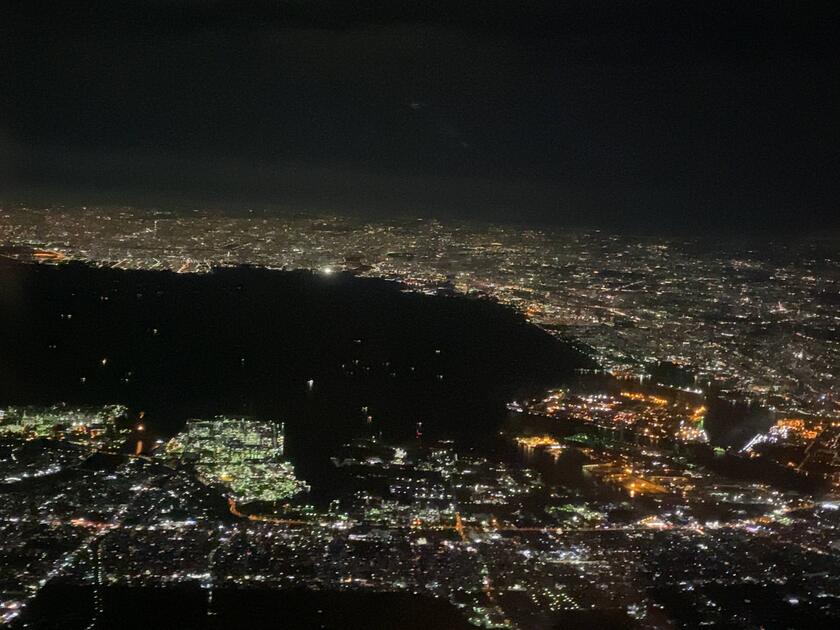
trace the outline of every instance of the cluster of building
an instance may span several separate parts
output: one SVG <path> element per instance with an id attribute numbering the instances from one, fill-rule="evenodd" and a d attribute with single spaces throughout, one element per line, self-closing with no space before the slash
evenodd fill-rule
<path id="1" fill-rule="evenodd" d="M 25 439 L 36 439 L 43 438 L 66 441 L 82 445 L 94 450 L 119 449 L 132 431 L 127 421 L 127 407 L 120 405 L 110 405 L 95 407 L 73 407 L 61 404 L 44 407 L 34 406 L 9 407 L 0 409 L 0 437 L 9 437 Z"/>
<path id="2" fill-rule="evenodd" d="M 726 481 L 675 456 L 643 445 L 593 446 L 575 440 L 536 435 L 515 440 L 525 456 L 521 463 L 464 452 L 451 443 L 396 445 L 371 439 L 357 440 L 335 453 L 334 466 L 346 481 L 326 509 L 304 508 L 291 518 L 279 504 L 246 518 L 226 500 L 219 484 L 198 480 L 190 466 L 172 466 L 157 457 L 115 457 L 95 465 L 74 464 L 63 470 L 61 485 L 48 478 L 11 483 L 0 491 L 13 493 L 17 500 L 0 502 L 0 561 L 6 569 L 0 589 L 0 615 L 14 620 L 46 584 L 58 579 L 92 587 L 202 585 L 211 611 L 214 588 L 294 588 L 414 593 L 448 600 L 478 627 L 547 628 L 570 615 L 600 611 L 637 626 L 655 628 L 686 615 L 694 622 L 722 623 L 737 614 L 748 625 L 767 625 L 787 610 L 831 620 L 840 615 L 840 510 L 830 501 L 817 502 L 759 484 Z M 539 451 L 561 458 L 574 451 L 582 455 L 581 475 L 550 484 L 527 463 Z M 263 424 L 232 426 L 235 420 L 223 420 L 221 431 L 250 450 L 277 454 L 277 436 Z M 725 595 L 735 588 L 762 600 L 762 615 Z M 200 433 L 215 427 L 197 420 L 195 443 L 207 441 Z M 50 440 L 41 449 L 82 447 Z"/>
<path id="3" fill-rule="evenodd" d="M 283 424 L 242 418 L 229 418 L 220 416 L 209 420 L 203 419 L 188 420 L 184 431 L 169 441 L 159 453 L 160 458 L 194 466 L 197 476 L 209 484 L 219 484 L 225 487 L 232 500 L 241 503 L 282 501 L 308 489 L 307 484 L 296 478 L 292 465 L 283 458 L 284 442 Z"/>
<path id="4" fill-rule="evenodd" d="M 124 409 L 14 408 L 0 413 L 0 617 L 0 623 L 17 619 L 29 600 L 55 579 L 94 587 L 202 584 L 211 603 L 216 586 L 409 592 L 446 599 L 478 627 L 540 628 L 575 623 L 568 615 L 603 610 L 639 627 L 726 624 L 747 627 L 840 623 L 840 511 L 837 502 L 722 476 L 695 464 L 684 451 L 707 442 L 705 394 L 759 402 L 779 412 L 776 423 L 745 446 L 743 454 L 766 457 L 809 475 L 832 478 L 840 468 L 839 337 L 840 257 L 821 243 L 773 244 L 763 249 L 579 232 L 524 230 L 494 225 L 410 220 L 371 221 L 331 216 L 222 215 L 209 212 L 177 214 L 120 209 L 14 208 L 0 209 L 0 237 L 7 255 L 45 262 L 80 260 L 120 268 L 204 272 L 220 265 L 254 264 L 272 268 L 307 268 L 326 274 L 341 271 L 400 280 L 409 290 L 470 295 L 509 304 L 546 330 L 587 350 L 605 370 L 628 381 L 626 391 L 554 390 L 541 399 L 511 406 L 576 428 L 567 435 L 513 434 L 516 458 L 482 454 L 447 443 L 390 444 L 369 438 L 351 442 L 333 455 L 334 471 L 341 478 L 327 507 L 304 505 L 306 487 L 285 457 L 282 424 L 237 418 L 193 420 L 151 457 L 109 454 L 125 444 Z M 667 396 L 631 384 L 630 379 L 655 380 L 671 386 Z"/>
<path id="5" fill-rule="evenodd" d="M 763 456 L 795 470 L 804 475 L 829 481 L 835 488 L 840 488 L 840 419 L 813 417 L 787 417 L 779 419 L 764 433 L 757 433 L 740 451 L 752 457 Z"/>
<path id="6" fill-rule="evenodd" d="M 622 391 L 616 394 L 601 392 L 571 392 L 567 389 L 550 390 L 541 400 L 510 403 L 509 408 L 516 411 L 524 411 L 566 421 L 583 423 L 584 428 L 588 425 L 600 430 L 607 430 L 617 440 L 640 440 L 655 444 L 673 442 L 688 444 L 696 443 L 703 444 L 710 442 L 703 424 L 708 409 L 703 403 L 694 398 L 657 395 L 635 391 Z"/>
<path id="7" fill-rule="evenodd" d="M 509 403 L 510 410 L 547 417 L 580 429 L 582 441 L 619 444 L 629 442 L 661 447 L 708 444 L 709 438 L 704 423 L 708 410 L 703 396 L 665 388 L 658 394 L 632 390 L 616 392 L 577 388 L 549 390 L 541 399 Z M 750 457 L 760 457 L 789 469 L 804 477 L 836 490 L 840 489 L 840 419 L 819 415 L 789 416 L 777 413 L 778 418 L 767 431 L 758 433 L 739 450 L 741 454 Z"/>
<path id="8" fill-rule="evenodd" d="M 130 424 L 127 420 L 127 408 L 121 405 L 109 405 L 97 407 L 75 407 L 60 404 L 45 407 L 35 406 L 22 406 L 0 408 L 0 486 L 38 478 L 49 478 L 67 468 L 78 464 L 94 452 L 117 452 L 122 451 L 131 432 Z"/>

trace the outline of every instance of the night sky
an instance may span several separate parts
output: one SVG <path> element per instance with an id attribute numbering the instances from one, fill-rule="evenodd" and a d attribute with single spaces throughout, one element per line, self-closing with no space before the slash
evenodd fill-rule
<path id="1" fill-rule="evenodd" d="M 840 5 L 802 2 L 474 2 L 306 2 L 156 0 L 141 3 L 3 2 L 0 26 L 0 200 L 113 202 L 143 205 L 208 204 L 221 207 L 272 206 L 297 210 L 506 219 L 534 224 L 589 225 L 625 230 L 810 231 L 840 229 L 840 58 L 833 43 L 840 32 Z"/>

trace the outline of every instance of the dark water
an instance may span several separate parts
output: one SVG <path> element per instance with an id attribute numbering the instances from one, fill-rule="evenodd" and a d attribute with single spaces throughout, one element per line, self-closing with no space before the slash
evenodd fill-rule
<path id="1" fill-rule="evenodd" d="M 452 629 L 471 628 L 456 608 L 442 600 L 406 594 L 292 590 L 248 590 L 214 589 L 212 605 L 208 605 L 207 591 L 195 586 L 156 588 L 101 587 L 99 610 L 95 608 L 93 587 L 56 584 L 46 587 L 32 603 L 14 627 L 41 630 L 84 630 L 95 619 L 94 630 L 127 629 L 181 630 L 250 628 L 255 629 L 382 629 L 403 628 L 407 630 L 433 628 Z"/>
<path id="2" fill-rule="evenodd" d="M 281 272 L 247 268 L 226 269 L 203 275 L 99 269 L 79 264 L 44 266 L 0 261 L 0 405 L 66 402 L 75 404 L 122 403 L 145 413 L 146 447 L 178 431 L 187 417 L 245 414 L 286 422 L 288 456 L 317 492 L 334 482 L 328 459 L 342 443 L 357 435 L 379 435 L 394 440 L 412 439 L 420 421 L 424 440 L 452 437 L 469 446 L 495 433 L 504 415 L 504 404 L 517 395 L 560 383 L 587 360 L 508 309 L 487 301 L 453 297 L 435 297 L 403 292 L 396 283 L 337 274 L 327 276 L 305 272 Z"/>

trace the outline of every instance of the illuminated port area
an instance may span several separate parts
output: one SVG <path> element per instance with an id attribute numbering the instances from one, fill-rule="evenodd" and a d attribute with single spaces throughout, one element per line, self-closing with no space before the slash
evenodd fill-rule
<path id="1" fill-rule="evenodd" d="M 807 476 L 829 480 L 835 488 L 840 489 L 840 419 L 817 417 L 791 418 L 787 417 L 778 420 L 767 432 L 756 434 L 740 451 L 752 457 L 764 457 L 795 470 Z"/>
<path id="2" fill-rule="evenodd" d="M 516 442 L 521 445 L 531 448 L 541 447 L 545 447 L 553 449 L 560 446 L 559 442 L 553 437 L 546 435 L 539 436 L 534 436 L 520 437 L 516 438 Z"/>
<path id="3" fill-rule="evenodd" d="M 580 393 L 570 394 L 568 390 L 555 390 L 548 393 L 543 399 L 523 404 L 517 403 L 509 407 L 519 410 L 526 409 L 532 413 L 545 415 L 552 418 L 579 420 L 599 428 L 614 430 L 620 439 L 627 433 L 652 442 L 663 440 L 685 443 L 707 443 L 709 439 L 703 424 L 707 409 L 702 403 L 684 401 L 674 398 L 623 390 L 617 395 L 606 393 Z"/>
<path id="4" fill-rule="evenodd" d="M 307 484 L 296 478 L 291 464 L 283 459 L 284 435 L 282 424 L 239 418 L 218 417 L 210 420 L 188 420 L 184 431 L 168 442 L 161 452 L 161 457 L 181 463 L 194 464 L 197 476 L 206 483 L 224 485 L 233 501 L 243 503 L 258 501 L 269 502 L 282 501 L 307 490 Z"/>
<path id="5" fill-rule="evenodd" d="M 119 448 L 131 432 L 127 422 L 127 408 L 121 405 L 110 405 L 102 407 L 83 407 L 79 408 L 62 405 L 55 405 L 48 407 L 8 407 L 0 410 L 0 437 L 12 437 L 27 440 L 42 438 L 65 441 L 81 445 L 94 450 L 112 449 Z"/>
<path id="6" fill-rule="evenodd" d="M 512 402 L 507 406 L 511 411 L 534 414 L 570 424 L 580 430 L 582 441 L 632 442 L 663 447 L 678 445 L 708 445 L 710 440 L 705 424 L 708 411 L 705 399 L 695 394 L 661 387 L 659 394 L 637 391 L 588 391 L 572 388 L 550 390 L 540 399 Z M 840 421 L 835 417 L 812 415 L 792 417 L 776 411 L 768 417 L 780 416 L 764 431 L 756 434 L 737 449 L 741 455 L 766 461 L 786 468 L 804 478 L 824 483 L 840 491 Z M 596 431 L 597 437 L 593 437 L 592 430 Z"/>

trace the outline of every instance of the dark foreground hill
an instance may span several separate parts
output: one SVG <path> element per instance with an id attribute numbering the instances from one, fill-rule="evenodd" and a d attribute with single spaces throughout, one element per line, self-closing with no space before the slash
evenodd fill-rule
<path id="1" fill-rule="evenodd" d="M 147 421 L 164 433 L 174 431 L 185 417 L 221 413 L 245 413 L 286 420 L 289 431 L 328 443 L 354 433 L 349 428 L 360 423 L 393 436 L 413 435 L 418 421 L 429 436 L 469 436 L 492 431 L 504 403 L 517 393 L 560 381 L 586 360 L 507 308 L 490 302 L 458 297 L 434 297 L 405 292 L 395 283 L 340 274 L 329 275 L 245 268 L 223 269 L 203 275 L 111 270 L 76 264 L 53 266 L 22 264 L 2 260 L 0 270 L 0 403 L 78 403 L 121 402 L 146 413 Z"/>

